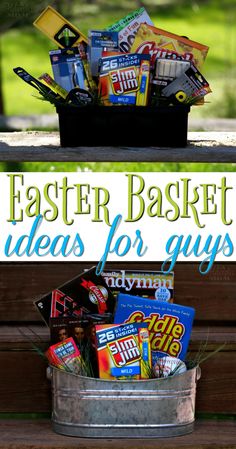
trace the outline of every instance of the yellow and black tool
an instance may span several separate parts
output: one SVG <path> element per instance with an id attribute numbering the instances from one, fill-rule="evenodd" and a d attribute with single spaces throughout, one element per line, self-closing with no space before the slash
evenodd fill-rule
<path id="1" fill-rule="evenodd" d="M 185 102 L 187 98 L 187 94 L 185 92 L 180 90 L 181 91 L 179 91 L 175 94 L 175 98 L 180 102 Z"/>
<path id="2" fill-rule="evenodd" d="M 48 6 L 33 23 L 38 29 L 46 35 L 61 48 L 68 48 L 77 45 L 82 42 L 86 44 L 88 41 L 85 35 L 68 21 L 52 7 Z"/>

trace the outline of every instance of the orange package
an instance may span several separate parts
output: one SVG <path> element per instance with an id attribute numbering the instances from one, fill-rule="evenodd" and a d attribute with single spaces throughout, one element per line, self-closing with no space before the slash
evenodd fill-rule
<path id="1" fill-rule="evenodd" d="M 154 67 L 155 60 L 159 58 L 176 59 L 180 59 L 192 62 L 199 70 L 202 66 L 210 48 L 199 43 L 186 38 L 146 24 L 141 24 L 136 34 L 134 42 L 131 49 L 133 53 L 147 54 L 151 55 L 151 66 Z"/>

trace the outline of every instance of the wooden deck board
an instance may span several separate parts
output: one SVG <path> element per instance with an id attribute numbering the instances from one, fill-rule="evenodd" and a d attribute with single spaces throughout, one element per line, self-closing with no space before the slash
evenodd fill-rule
<path id="1" fill-rule="evenodd" d="M 52 431 L 50 420 L 4 420 L 0 421 L 0 428 L 1 434 L 0 449 L 72 449 L 76 448 L 85 449 L 160 449 L 172 449 L 176 448 L 193 449 L 236 449 L 236 421 L 206 420 L 198 420 L 195 424 L 195 429 L 193 433 L 188 435 L 172 438 L 140 439 L 90 439 L 69 437 L 58 435 Z"/>
<path id="2" fill-rule="evenodd" d="M 236 162 L 236 132 L 188 132 L 188 145 L 184 148 L 170 148 L 150 147 L 146 148 L 128 147 L 118 147 L 114 146 L 106 147 L 87 147 L 65 148 L 60 147 L 59 136 L 59 132 L 28 131 L 30 132 L 23 132 L 0 133 L 0 161 L 59 161 L 92 162 L 212 162 Z"/>

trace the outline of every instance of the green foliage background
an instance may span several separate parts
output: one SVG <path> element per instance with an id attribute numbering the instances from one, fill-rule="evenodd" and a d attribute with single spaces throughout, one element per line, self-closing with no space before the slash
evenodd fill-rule
<path id="1" fill-rule="evenodd" d="M 192 0 L 188 1 L 164 0 L 148 0 L 143 2 L 122 0 L 118 2 L 114 0 L 91 0 L 86 2 L 75 0 L 63 0 L 54 6 L 86 34 L 90 28 L 102 28 L 121 18 L 129 12 L 138 7 L 141 2 L 145 6 L 156 26 L 181 35 L 185 35 L 194 40 L 204 43 L 210 47 L 209 53 L 203 69 L 203 73 L 210 83 L 213 93 L 207 96 L 206 100 L 210 103 L 202 107 L 194 107 L 191 116 L 236 117 L 236 4 L 235 0 Z M 26 1 L 5 2 L 5 21 L 11 28 L 2 34 L 3 76 L 4 96 L 7 114 L 53 113 L 55 109 L 49 104 L 35 100 L 32 89 L 20 81 L 12 71 L 13 67 L 20 65 L 37 77 L 46 71 L 51 72 L 48 54 L 49 50 L 56 47 L 31 24 L 48 2 L 40 1 L 35 4 Z M 15 19 L 13 25 L 10 19 Z"/>

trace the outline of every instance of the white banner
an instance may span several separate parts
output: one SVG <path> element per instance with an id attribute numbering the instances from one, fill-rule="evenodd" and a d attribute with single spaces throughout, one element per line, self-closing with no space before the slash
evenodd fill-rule
<path id="1" fill-rule="evenodd" d="M 199 270 L 203 273 L 208 272 L 215 261 L 236 261 L 235 245 L 236 241 L 236 209 L 235 205 L 236 189 L 236 173 L 146 173 L 48 173 L 4 173 L 0 173 L 1 199 L 0 223 L 1 227 L 0 250 L 0 260 L 12 262 L 21 261 L 97 261 L 102 271 L 106 261 L 161 261 L 163 271 L 171 271 L 177 261 L 199 261 Z"/>

